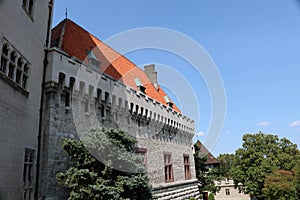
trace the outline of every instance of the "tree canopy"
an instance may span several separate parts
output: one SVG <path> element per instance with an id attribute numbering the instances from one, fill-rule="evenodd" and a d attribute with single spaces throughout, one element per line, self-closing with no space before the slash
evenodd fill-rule
<path id="1" fill-rule="evenodd" d="M 234 161 L 235 155 L 233 154 L 220 154 L 217 159 L 220 161 L 219 173 L 221 177 L 229 179 L 231 178 L 230 171 L 232 167 Z"/>
<path id="2" fill-rule="evenodd" d="M 266 177 L 263 190 L 263 194 L 266 200 L 272 200 L 276 199 L 285 200 L 296 200 L 297 196 L 297 191 L 296 186 L 294 182 L 294 178 L 295 178 L 292 172 L 291 171 L 281 170 L 277 170 L 272 173 Z"/>
<path id="3" fill-rule="evenodd" d="M 265 134 L 260 132 L 257 134 L 247 134 L 243 136 L 243 143 L 242 148 L 239 148 L 236 152 L 232 168 L 230 172 L 236 184 L 241 183 L 246 187 L 243 188 L 244 192 L 248 194 L 252 197 L 256 197 L 258 199 L 266 199 L 266 190 L 264 194 L 263 189 L 266 183 L 271 187 L 270 182 L 275 181 L 271 177 L 272 173 L 276 173 L 275 174 L 278 179 L 282 178 L 278 170 L 292 171 L 299 163 L 299 151 L 296 144 L 294 144 L 285 138 L 279 139 L 277 135 Z"/>
<path id="4" fill-rule="evenodd" d="M 207 156 L 205 155 L 201 155 L 201 149 L 196 143 L 194 146 L 195 152 L 194 156 L 196 173 L 197 178 L 200 184 L 199 187 L 199 191 L 201 195 L 204 191 L 209 191 L 215 193 L 217 190 L 217 188 L 214 183 L 214 180 L 216 180 L 218 175 L 217 176 L 218 171 L 217 169 L 217 173 L 215 170 L 210 171 L 206 166 L 205 163 L 207 160 Z"/>
<path id="5" fill-rule="evenodd" d="M 125 132 L 120 130 L 108 129 L 103 128 L 101 129 L 94 129 L 88 132 L 82 139 L 85 142 L 75 139 L 65 139 L 63 142 L 63 148 L 67 153 L 71 161 L 71 167 L 64 172 L 57 174 L 57 182 L 62 186 L 68 189 L 70 194 L 68 200 L 122 199 L 152 199 L 151 188 L 149 184 L 147 175 L 142 171 L 141 158 L 141 157 L 133 153 L 136 142 L 136 140 Z M 118 166 L 118 170 L 113 166 Z M 87 146 L 89 150 L 85 147 Z"/>

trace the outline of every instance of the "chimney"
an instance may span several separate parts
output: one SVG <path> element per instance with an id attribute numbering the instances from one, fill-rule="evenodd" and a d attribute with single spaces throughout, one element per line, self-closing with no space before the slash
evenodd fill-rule
<path id="1" fill-rule="evenodd" d="M 153 64 L 148 65 L 144 66 L 144 70 L 147 76 L 148 77 L 155 88 L 157 91 L 158 89 L 157 74 L 157 72 L 155 70 L 155 65 Z"/>

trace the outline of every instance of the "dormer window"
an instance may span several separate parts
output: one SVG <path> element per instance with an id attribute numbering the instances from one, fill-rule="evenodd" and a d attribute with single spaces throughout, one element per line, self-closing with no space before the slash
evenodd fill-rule
<path id="1" fill-rule="evenodd" d="M 140 91 L 145 94 L 146 92 L 145 93 L 146 89 L 142 84 L 139 79 L 140 78 L 136 78 L 135 80 L 134 78 L 135 83 L 139 90 Z"/>
<path id="2" fill-rule="evenodd" d="M 173 108 L 173 104 L 168 97 L 169 96 L 165 96 L 164 98 L 166 102 L 170 108 Z"/>
<path id="3" fill-rule="evenodd" d="M 100 66 L 101 62 L 99 61 L 91 49 L 90 51 L 88 51 L 87 55 L 87 59 L 90 67 L 94 70 L 98 71 L 99 73 L 100 69 Z"/>

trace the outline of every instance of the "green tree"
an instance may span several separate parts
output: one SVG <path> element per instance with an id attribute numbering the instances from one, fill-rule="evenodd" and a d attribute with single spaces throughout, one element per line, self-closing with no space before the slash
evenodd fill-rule
<path id="1" fill-rule="evenodd" d="M 263 190 L 262 189 L 263 193 L 265 199 L 268 200 L 280 199 L 281 200 L 295 200 L 297 197 L 297 191 L 294 182 L 294 176 L 292 172 L 291 171 L 281 170 L 277 170 L 272 173 L 266 177 Z"/>
<path id="2" fill-rule="evenodd" d="M 293 171 L 294 173 L 294 180 L 295 188 L 297 192 L 297 198 L 300 199 L 300 161 L 299 164 L 295 167 Z"/>
<path id="3" fill-rule="evenodd" d="M 220 165 L 219 172 L 221 177 L 229 179 L 230 177 L 231 179 L 230 171 L 232 167 L 234 161 L 235 155 L 233 154 L 220 154 L 217 159 L 220 161 Z"/>
<path id="4" fill-rule="evenodd" d="M 195 152 L 194 156 L 196 173 L 197 178 L 199 182 L 199 190 L 200 194 L 203 194 L 204 191 L 209 191 L 215 193 L 217 190 L 217 188 L 214 183 L 214 180 L 216 180 L 216 173 L 214 170 L 210 171 L 206 166 L 205 163 L 207 160 L 207 156 L 205 155 L 201 155 L 201 151 L 200 147 L 196 144 L 194 146 Z"/>
<path id="5" fill-rule="evenodd" d="M 261 133 L 255 134 L 247 134 L 243 136 L 243 143 L 242 148 L 239 148 L 236 152 L 236 154 L 232 168 L 230 172 L 236 184 L 241 183 L 245 186 L 243 191 L 248 194 L 252 197 L 256 197 L 258 199 L 264 199 L 263 190 L 266 177 L 275 171 L 282 170 L 292 170 L 296 165 L 299 159 L 299 151 L 296 145 L 292 143 L 286 138 L 280 139 L 275 135 L 267 134 Z"/>
<path id="6" fill-rule="evenodd" d="M 208 200 L 215 200 L 214 194 L 212 193 L 210 193 L 208 197 Z"/>
<path id="7" fill-rule="evenodd" d="M 67 153 L 71 161 L 71 166 L 67 171 L 57 174 L 57 182 L 62 186 L 68 189 L 70 194 L 68 200 L 122 199 L 152 199 L 151 189 L 147 175 L 142 172 L 142 166 L 140 165 L 141 157 L 133 153 L 136 140 L 125 132 L 120 130 L 108 129 L 102 128 L 104 129 L 94 129 L 90 131 L 81 138 L 84 142 L 76 139 L 65 139 L 63 142 L 63 148 Z M 112 167 L 118 165 L 118 170 Z M 137 173 L 130 173 L 131 170 Z"/>

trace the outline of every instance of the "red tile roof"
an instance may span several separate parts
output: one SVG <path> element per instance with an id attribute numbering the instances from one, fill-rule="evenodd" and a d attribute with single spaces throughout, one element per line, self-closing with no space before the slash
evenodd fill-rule
<path id="1" fill-rule="evenodd" d="M 200 147 L 200 156 L 207 156 L 207 161 L 205 163 L 206 165 L 213 164 L 219 164 L 220 162 L 219 160 L 215 158 L 207 148 L 198 140 L 196 143 L 197 146 Z"/>
<path id="2" fill-rule="evenodd" d="M 115 79 L 120 81 L 138 91 L 138 89 L 133 79 L 139 78 L 140 81 L 146 89 L 146 94 L 152 98 L 158 101 L 167 106 L 167 103 L 164 98 L 167 94 L 159 86 L 157 91 L 143 70 L 138 67 L 124 56 L 120 54 L 75 23 L 67 18 L 61 22 L 52 30 L 51 41 L 51 47 L 56 47 L 62 50 L 70 55 L 75 57 L 84 62 L 85 63 L 89 63 L 86 59 L 88 53 L 91 49 L 100 63 L 100 70 L 105 73 L 109 75 Z M 178 112 L 181 112 L 174 104 L 173 109 Z"/>

